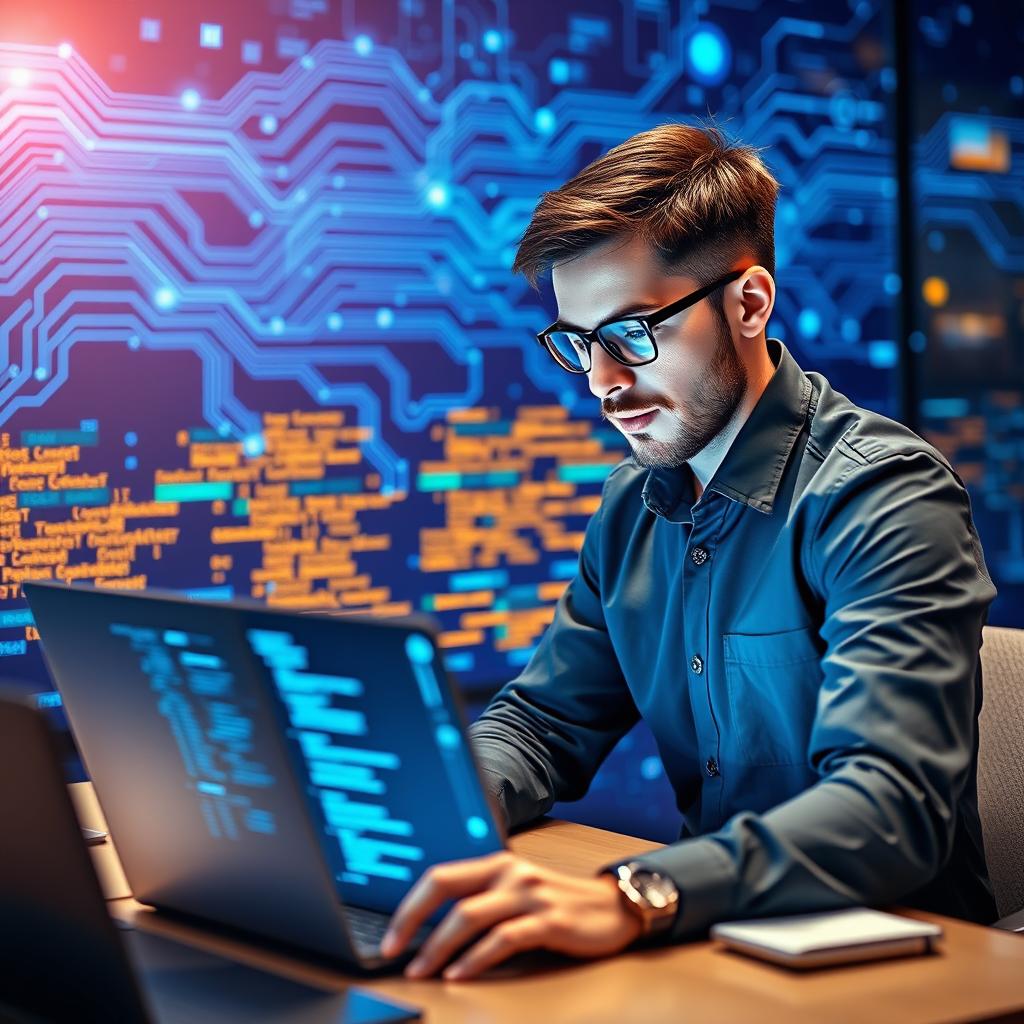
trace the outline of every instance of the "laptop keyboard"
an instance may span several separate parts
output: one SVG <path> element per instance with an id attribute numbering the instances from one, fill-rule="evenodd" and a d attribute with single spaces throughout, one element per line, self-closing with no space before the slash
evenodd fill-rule
<path id="1" fill-rule="evenodd" d="M 353 939 L 362 955 L 379 955 L 380 945 L 390 920 L 390 915 L 377 911 L 345 905 L 344 910 L 349 929 Z M 415 934 L 408 948 L 416 949 L 423 943 L 432 930 L 431 925 L 424 925 Z"/>

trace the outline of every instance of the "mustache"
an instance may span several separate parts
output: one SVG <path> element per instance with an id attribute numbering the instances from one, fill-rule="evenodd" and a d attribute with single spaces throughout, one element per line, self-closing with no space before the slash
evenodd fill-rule
<path id="1" fill-rule="evenodd" d="M 671 406 L 664 402 L 649 402 L 645 404 L 617 405 L 603 400 L 601 407 L 601 414 L 603 418 L 616 417 L 627 417 L 657 409 L 658 410 L 671 411 Z"/>

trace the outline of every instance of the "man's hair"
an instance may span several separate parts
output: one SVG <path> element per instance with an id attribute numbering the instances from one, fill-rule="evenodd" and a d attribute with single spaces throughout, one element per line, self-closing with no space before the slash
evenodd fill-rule
<path id="1" fill-rule="evenodd" d="M 668 271 L 684 268 L 703 286 L 724 275 L 739 256 L 748 255 L 775 275 L 774 218 L 779 184 L 763 163 L 756 148 L 730 143 L 715 125 L 666 124 L 635 135 L 606 153 L 556 190 L 544 194 L 520 243 L 513 266 L 536 288 L 538 278 L 554 265 L 570 259 L 613 237 L 636 235 L 646 241 Z M 721 316 L 721 292 L 711 297 Z"/>

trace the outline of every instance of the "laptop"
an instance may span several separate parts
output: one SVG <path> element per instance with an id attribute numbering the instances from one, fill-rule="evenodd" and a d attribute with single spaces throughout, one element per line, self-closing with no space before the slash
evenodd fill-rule
<path id="1" fill-rule="evenodd" d="M 394 909 L 424 871 L 435 863 L 488 855 L 503 848 L 506 840 L 477 771 L 457 701 L 428 621 L 363 619 L 281 611 L 246 602 L 201 602 L 159 592 L 130 593 L 38 582 L 24 586 L 49 667 L 135 898 L 161 910 L 201 918 L 370 971 L 399 965 L 380 956 L 379 944 Z"/>
<path id="2" fill-rule="evenodd" d="M 417 1020 L 420 1012 L 355 988 L 328 993 L 140 930 L 121 931 L 110 917 L 65 785 L 56 744 L 43 715 L 20 698 L 4 695 L 0 699 L 0 881 L 0 1020 L 24 1023 L 75 1021 L 79 1024 L 114 1021 L 126 1024 L 199 1024 L 209 1021 L 249 1024 L 347 1024 Z"/>

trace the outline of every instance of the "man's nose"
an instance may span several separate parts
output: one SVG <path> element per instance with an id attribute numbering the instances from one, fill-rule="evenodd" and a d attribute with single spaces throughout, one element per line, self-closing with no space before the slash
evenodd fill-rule
<path id="1" fill-rule="evenodd" d="M 588 381 L 591 392 L 598 398 L 602 400 L 620 390 L 626 390 L 635 383 L 636 377 L 633 369 L 612 358 L 600 345 L 595 343 L 590 348 L 591 368 L 588 374 Z"/>

